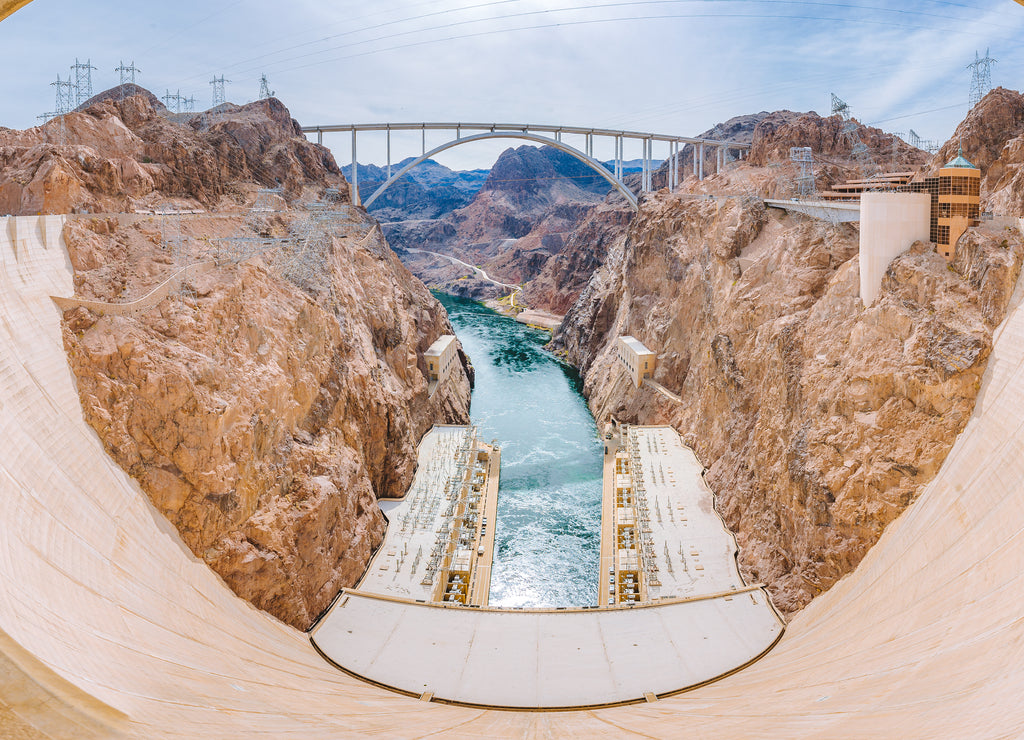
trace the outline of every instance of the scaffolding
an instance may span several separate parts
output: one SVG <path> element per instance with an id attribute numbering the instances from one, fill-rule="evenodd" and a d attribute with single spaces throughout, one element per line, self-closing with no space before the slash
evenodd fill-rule
<path id="1" fill-rule="evenodd" d="M 790 161 L 798 165 L 800 172 L 796 179 L 798 197 L 802 200 L 812 199 L 815 192 L 815 179 L 813 169 L 813 156 L 811 147 L 790 147 Z"/>

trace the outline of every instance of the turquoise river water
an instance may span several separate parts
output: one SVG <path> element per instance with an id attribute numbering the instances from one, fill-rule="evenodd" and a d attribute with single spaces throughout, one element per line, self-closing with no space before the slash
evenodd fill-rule
<path id="1" fill-rule="evenodd" d="M 496 438 L 501 448 L 501 469 L 496 528 L 496 548 L 490 596 L 491 606 L 522 607 L 584 606 L 596 603 L 600 531 L 603 446 L 581 390 L 580 376 L 542 349 L 550 334 L 532 329 L 470 300 L 437 294 L 477 372 L 470 416 L 486 442 Z"/>

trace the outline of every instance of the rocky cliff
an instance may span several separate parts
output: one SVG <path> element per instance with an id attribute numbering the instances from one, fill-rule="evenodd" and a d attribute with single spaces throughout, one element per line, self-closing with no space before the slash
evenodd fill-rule
<path id="1" fill-rule="evenodd" d="M 470 264 L 482 267 L 497 280 L 508 283 L 519 283 L 531 280 L 541 273 L 549 261 L 561 252 L 569 235 L 603 199 L 609 188 L 606 181 L 576 159 L 553 148 L 524 145 L 506 150 L 493 165 L 484 184 L 469 204 L 448 214 L 438 221 L 389 227 L 388 236 L 397 249 L 403 250 L 403 259 L 419 277 L 429 284 L 441 286 L 446 292 L 478 298 L 488 298 L 509 292 L 490 283 L 467 277 L 468 271 L 445 260 L 407 250 L 426 250 L 454 256 Z"/>
<path id="2" fill-rule="evenodd" d="M 0 128 L 0 213 L 25 216 L 38 213 L 123 212 L 153 208 L 173 198 L 182 207 L 207 209 L 242 204 L 254 187 L 282 187 L 290 197 L 298 197 L 305 187 L 333 187 L 347 193 L 347 185 L 328 150 L 307 141 L 283 104 L 273 98 L 242 106 L 224 105 L 218 113 L 200 113 L 178 122 L 149 94 L 139 94 L 120 100 L 101 93 L 95 105 L 23 132 Z"/>
<path id="3" fill-rule="evenodd" d="M 982 209 L 1006 216 L 1024 216 L 1024 96 L 1019 92 L 998 87 L 990 91 L 968 114 L 958 126 L 953 135 L 932 159 L 927 172 L 934 173 L 944 164 L 954 158 L 961 146 L 966 157 L 982 171 Z"/>
<path id="4" fill-rule="evenodd" d="M 455 171 L 429 159 L 418 165 L 391 186 L 369 207 L 369 211 L 382 222 L 437 219 L 458 208 L 468 205 L 486 180 L 489 171 L 480 169 L 461 171 Z M 359 186 L 363 201 L 388 179 L 387 168 L 360 164 L 357 169 Z M 415 158 L 410 157 L 392 165 L 392 175 Z M 343 174 L 351 181 L 352 164 L 342 167 Z"/>
<path id="5" fill-rule="evenodd" d="M 106 100 L 68 117 L 65 143 L 46 141 L 55 124 L 26 132 L 6 132 L 0 190 L 17 209 L 109 209 L 128 204 L 180 207 L 174 216 L 129 213 L 71 217 L 65 232 L 79 298 L 120 304 L 140 298 L 186 264 L 209 262 L 208 269 L 150 308 L 138 311 L 70 309 L 64 315 L 64 341 L 86 416 L 114 460 L 129 472 L 198 558 L 210 565 L 239 595 L 296 627 L 307 628 L 342 586 L 353 586 L 383 534 L 384 522 L 376 498 L 403 495 L 413 475 L 419 438 L 433 424 L 468 421 L 469 385 L 466 363 L 429 398 L 422 352 L 442 333 L 453 333 L 442 307 L 396 258 L 371 218 L 348 204 L 346 184 L 329 153 L 303 140 L 283 105 L 273 99 L 174 122 L 140 95 L 123 101 Z M 281 190 L 249 208 L 257 188 L 280 183 Z M 137 191 L 128 171 L 147 175 Z M 332 198 L 317 205 L 312 198 L 330 188 Z"/>
<path id="6" fill-rule="evenodd" d="M 718 495 L 718 507 L 739 540 L 741 566 L 747 579 L 767 582 L 778 606 L 791 613 L 853 569 L 886 527 L 934 475 L 971 413 L 992 340 L 1020 271 L 1024 248 L 1020 234 L 997 227 L 974 228 L 962 242 L 951 267 L 922 243 L 892 262 L 876 304 L 864 309 L 858 296 L 857 228 L 784 215 L 744 196 L 697 200 L 685 192 L 662 192 L 645 198 L 640 212 L 609 246 L 607 256 L 569 312 L 554 344 L 585 373 L 585 392 L 599 422 L 610 416 L 632 423 L 668 423 L 679 429 L 708 467 L 707 480 Z M 679 404 L 649 385 L 634 390 L 616 364 L 613 342 L 622 334 L 633 334 L 659 354 L 655 381 L 683 400 Z M 746 165 L 702 184 L 704 190 L 729 191 L 757 179 Z"/>

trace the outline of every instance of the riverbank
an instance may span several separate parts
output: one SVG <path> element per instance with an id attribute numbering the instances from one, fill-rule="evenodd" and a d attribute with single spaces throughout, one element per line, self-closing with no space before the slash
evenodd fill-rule
<path id="1" fill-rule="evenodd" d="M 560 328 L 564 316 L 537 309 L 516 307 L 512 306 L 508 296 L 500 299 L 487 299 L 481 303 L 487 307 L 522 324 L 535 328 L 555 332 Z"/>

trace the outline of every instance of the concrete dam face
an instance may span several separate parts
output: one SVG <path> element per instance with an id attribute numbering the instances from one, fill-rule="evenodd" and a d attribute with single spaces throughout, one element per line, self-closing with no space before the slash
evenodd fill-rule
<path id="1" fill-rule="evenodd" d="M 1013 735 L 1024 723 L 1020 658 L 1024 653 L 1024 621 L 1019 617 L 1024 551 L 1024 297 L 1019 287 L 997 337 L 974 414 L 935 480 L 887 531 L 857 569 L 795 617 L 775 649 L 749 668 L 706 686 L 648 703 L 584 711 L 498 711 L 420 701 L 358 680 L 327 665 L 305 636 L 237 598 L 205 564 L 195 558 L 130 477 L 109 459 L 94 431 L 85 422 L 61 340 L 60 313 L 50 296 L 72 296 L 72 268 L 60 238 L 61 217 L 0 219 L 0 513 L 5 529 L 0 545 L 0 729 L 20 737 L 424 737 L 726 737 L 988 737 Z"/>

